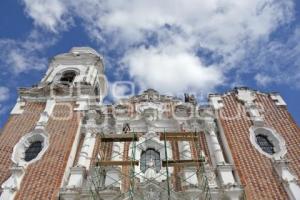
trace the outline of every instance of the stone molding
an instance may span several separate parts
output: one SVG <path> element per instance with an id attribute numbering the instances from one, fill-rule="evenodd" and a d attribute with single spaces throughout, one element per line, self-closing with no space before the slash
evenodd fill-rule
<path id="1" fill-rule="evenodd" d="M 278 159 L 280 159 L 284 157 L 287 152 L 286 144 L 285 141 L 282 136 L 278 133 L 272 128 L 264 126 L 264 127 L 251 126 L 249 129 L 250 135 L 249 135 L 252 145 L 262 154 L 269 158 Z M 261 134 L 267 137 L 269 141 L 273 144 L 275 149 L 275 153 L 272 155 L 269 154 L 263 151 L 256 141 L 256 135 L 259 135 L 257 134 Z"/>

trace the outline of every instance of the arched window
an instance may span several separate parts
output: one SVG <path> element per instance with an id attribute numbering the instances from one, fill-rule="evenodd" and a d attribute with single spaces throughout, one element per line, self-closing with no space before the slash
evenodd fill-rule
<path id="1" fill-rule="evenodd" d="M 160 153 L 153 149 L 147 149 L 147 150 L 142 152 L 140 162 L 140 168 L 142 172 L 145 172 L 149 167 L 149 166 L 151 159 L 154 163 L 154 166 L 156 170 L 156 172 L 159 172 L 161 168 L 161 166 Z"/>
<path id="2" fill-rule="evenodd" d="M 36 158 L 41 151 L 42 149 L 42 142 L 40 141 L 34 141 L 36 142 L 32 142 L 26 150 L 25 153 L 25 159 L 23 159 L 27 162 L 28 162 Z"/>
<path id="3" fill-rule="evenodd" d="M 61 82 L 68 83 L 72 83 L 74 80 L 76 76 L 76 72 L 74 71 L 68 71 L 64 72 L 60 80 Z"/>
<path id="4" fill-rule="evenodd" d="M 274 146 L 270 141 L 267 136 L 261 134 L 257 134 L 259 135 L 256 135 L 256 140 L 261 149 L 265 152 L 271 155 L 275 153 L 274 148 Z"/>
<path id="5" fill-rule="evenodd" d="M 99 90 L 99 86 L 98 85 L 94 88 L 94 92 L 96 97 L 99 96 L 100 92 Z"/>

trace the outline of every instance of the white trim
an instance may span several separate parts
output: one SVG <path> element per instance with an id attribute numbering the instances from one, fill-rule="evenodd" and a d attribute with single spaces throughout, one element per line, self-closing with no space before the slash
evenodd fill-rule
<path id="1" fill-rule="evenodd" d="M 273 101 L 274 101 L 277 106 L 283 106 L 281 105 L 286 106 L 287 105 L 285 101 L 283 99 L 279 94 L 273 93 L 275 94 L 271 94 L 270 96 Z"/>
<path id="2" fill-rule="evenodd" d="M 212 107 L 216 110 L 220 109 L 224 107 L 223 100 L 221 96 L 216 96 L 210 95 L 209 98 L 209 102 Z"/>
<path id="3" fill-rule="evenodd" d="M 35 129 L 39 129 L 39 128 L 43 129 L 43 127 L 45 127 L 48 122 L 49 119 L 54 109 L 56 102 L 55 100 L 51 99 L 50 99 L 46 101 L 46 105 L 44 110 L 40 115 L 39 121 L 37 122 L 36 127 Z"/>
<path id="4" fill-rule="evenodd" d="M 50 82 L 59 82 L 64 72 L 69 71 L 73 71 L 77 74 L 76 75 L 73 82 L 78 82 L 74 80 L 78 80 L 78 77 L 82 77 L 85 69 L 85 66 L 79 65 L 68 66 L 64 65 L 58 65 L 49 75 L 46 80 L 43 81 Z"/>
<path id="5" fill-rule="evenodd" d="M 17 100 L 17 102 L 12 110 L 10 114 L 12 115 L 13 114 L 22 114 L 24 111 L 25 102 L 24 101 L 20 99 L 20 96 Z"/>
<path id="6" fill-rule="evenodd" d="M 91 161 L 96 141 L 96 134 L 94 134 L 92 130 L 87 130 L 84 137 L 83 142 L 81 149 L 79 153 L 79 156 L 77 166 L 81 166 L 86 168 L 88 170 L 90 166 Z"/>
<path id="7" fill-rule="evenodd" d="M 19 166 L 15 166 L 10 169 L 11 172 L 11 176 L 1 185 L 1 187 L 3 191 L 0 195 L 0 200 L 13 200 L 16 194 L 16 192 L 20 187 L 20 185 L 25 173 L 24 170 L 24 168 Z"/>
<path id="8" fill-rule="evenodd" d="M 287 161 L 283 159 L 279 160 L 275 160 L 274 158 L 273 162 L 273 166 L 275 169 L 275 170 L 280 178 L 280 180 L 283 184 L 286 191 L 288 195 L 290 200 L 299 200 L 300 198 L 300 187 L 298 183 L 298 177 L 289 169 Z"/>
<path id="9" fill-rule="evenodd" d="M 75 138 L 73 142 L 73 143 L 66 167 L 65 166 L 65 170 L 61 184 L 61 188 L 62 187 L 68 183 L 68 178 L 70 175 L 72 168 L 72 167 L 74 164 L 74 163 L 76 156 L 79 145 L 80 140 L 81 136 L 81 132 L 82 122 L 81 120 L 80 123 L 79 123 Z"/>

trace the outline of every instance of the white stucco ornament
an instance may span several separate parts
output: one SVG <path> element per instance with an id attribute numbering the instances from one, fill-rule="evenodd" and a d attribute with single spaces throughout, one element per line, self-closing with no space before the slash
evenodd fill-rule
<path id="1" fill-rule="evenodd" d="M 224 107 L 223 101 L 221 96 L 211 95 L 210 94 L 209 99 L 210 103 L 212 107 L 216 110 L 220 109 Z"/>
<path id="2" fill-rule="evenodd" d="M 157 120 L 164 110 L 163 111 L 163 106 L 164 105 L 151 102 L 144 102 L 137 105 L 137 110 L 146 120 L 153 121 Z"/>
<path id="3" fill-rule="evenodd" d="M 1 185 L 2 191 L 2 192 L 0 195 L 0 200 L 13 200 L 15 196 L 16 192 L 20 187 L 21 182 L 23 177 L 24 177 L 24 168 L 19 166 L 13 166 L 11 169 L 11 176 Z"/>
<path id="4" fill-rule="evenodd" d="M 145 172 L 145 175 L 146 179 L 154 179 L 156 177 L 155 164 L 153 159 L 151 159 L 148 164 L 148 168 L 149 167 Z"/>
<path id="5" fill-rule="evenodd" d="M 238 89 L 237 91 L 237 95 L 236 95 L 238 99 L 246 104 L 252 104 L 256 98 L 255 93 L 252 91 L 248 89 L 240 88 L 242 89 Z"/>

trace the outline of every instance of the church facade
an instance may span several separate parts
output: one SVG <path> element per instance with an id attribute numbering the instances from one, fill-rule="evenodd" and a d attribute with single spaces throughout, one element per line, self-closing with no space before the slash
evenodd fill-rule
<path id="1" fill-rule="evenodd" d="M 185 200 L 206 199 L 216 200 L 223 199 L 238 200 L 246 199 L 255 200 L 286 199 L 295 200 L 300 199 L 300 129 L 289 113 L 285 101 L 278 93 L 266 93 L 243 87 L 236 88 L 223 94 L 209 94 L 207 105 L 199 105 L 193 95 L 185 94 L 183 99 L 158 93 L 155 89 L 149 89 L 138 95 L 129 97 L 108 105 L 103 103 L 107 88 L 103 58 L 94 50 L 88 47 L 74 47 L 69 52 L 58 55 L 53 58 L 45 75 L 38 85 L 28 88 L 20 88 L 17 102 L 0 136 L 0 200 L 19 200 L 58 199 L 62 200 L 97 199 L 142 199 L 146 200 L 171 199 Z"/>

